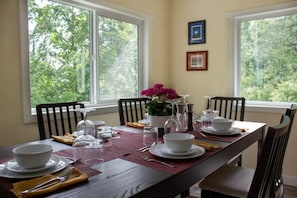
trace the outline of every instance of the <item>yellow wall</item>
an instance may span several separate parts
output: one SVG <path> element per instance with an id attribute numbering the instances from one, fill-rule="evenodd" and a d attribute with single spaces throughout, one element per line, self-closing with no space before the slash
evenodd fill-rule
<path id="1" fill-rule="evenodd" d="M 209 95 L 227 95 L 231 94 L 230 81 L 231 77 L 231 67 L 229 59 L 230 54 L 229 47 L 229 26 L 227 14 L 231 12 L 289 2 L 288 0 L 197 0 L 109 0 L 105 2 L 113 3 L 131 10 L 151 16 L 150 49 L 150 55 L 149 59 L 150 67 L 150 84 L 158 82 L 174 87 L 181 94 L 190 94 L 189 101 L 195 104 L 194 112 L 199 113 L 205 106 L 205 101 L 204 96 Z M 0 146 L 10 145 L 38 139 L 38 129 L 36 123 L 32 124 L 24 124 L 23 121 L 20 50 L 18 4 L 18 0 L 0 0 L 0 65 L 1 69 L 0 76 L 0 111 L 2 112 L 0 116 Z M 209 56 L 208 71 L 186 71 L 186 51 L 208 50 Z M 297 123 L 295 123 L 288 147 L 284 165 L 284 174 L 288 176 L 297 178 L 297 174 L 295 170 L 297 163 L 296 155 L 297 147 L 297 133 L 293 134 L 297 129 Z M 206 44 L 194 45 L 188 45 L 188 32 L 187 28 L 188 22 L 206 19 Z M 265 122 L 271 125 L 277 123 L 281 114 L 246 112 L 246 120 Z M 254 166 L 256 149 L 255 146 L 244 152 L 244 164 L 248 166 Z M 94 116 L 93 119 L 105 120 L 110 125 L 119 125 L 117 113 Z M 91 0 L 94 2 L 101 2 L 101 0 Z"/>
<path id="2" fill-rule="evenodd" d="M 232 70 L 229 58 L 230 54 L 229 45 L 229 23 L 227 15 L 232 12 L 237 12 L 243 10 L 275 5 L 280 3 L 291 2 L 286 0 L 230 0 L 172 0 L 172 24 L 171 29 L 172 41 L 172 49 L 170 58 L 172 67 L 171 84 L 181 93 L 186 93 L 190 94 L 189 102 L 196 104 L 194 110 L 197 114 L 207 105 L 204 96 L 225 95 L 231 95 L 232 91 L 230 84 L 232 76 Z M 297 146 L 296 142 L 297 138 L 297 118 L 295 118 L 295 122 L 289 142 L 284 163 L 284 175 L 297 178 L 296 165 L 297 167 L 297 158 L 295 153 L 297 150 Z M 208 71 L 186 71 L 186 51 L 201 51 L 208 50 Z M 188 22 L 206 19 L 206 44 L 188 45 L 188 28 L 187 26 Z M 269 126 L 274 125 L 280 121 L 280 113 L 264 113 L 246 112 L 245 120 L 264 122 Z M 251 148 L 244 152 L 244 156 L 243 161 L 245 166 L 251 167 L 255 167 L 257 147 L 254 144 Z"/>

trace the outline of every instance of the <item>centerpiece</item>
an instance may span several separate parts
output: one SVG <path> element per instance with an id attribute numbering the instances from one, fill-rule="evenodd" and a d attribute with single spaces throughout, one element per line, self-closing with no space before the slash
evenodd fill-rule
<path id="1" fill-rule="evenodd" d="M 165 88 L 163 84 L 157 83 L 154 86 L 147 89 L 141 91 L 141 95 L 143 95 L 151 98 L 151 102 L 150 100 L 146 105 L 146 109 L 148 114 L 148 118 L 150 122 L 151 125 L 163 129 L 164 127 L 164 123 L 171 117 L 173 108 L 172 109 L 172 104 L 169 102 L 170 100 L 180 98 L 180 97 L 173 88 Z"/>

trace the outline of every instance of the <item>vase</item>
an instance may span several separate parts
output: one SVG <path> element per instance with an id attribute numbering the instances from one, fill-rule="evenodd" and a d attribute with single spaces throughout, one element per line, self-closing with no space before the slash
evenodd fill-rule
<path id="1" fill-rule="evenodd" d="M 148 118 L 151 126 L 158 127 L 158 133 L 159 137 L 162 137 L 164 134 L 164 125 L 167 120 L 170 119 L 171 115 L 169 116 L 157 116 L 149 115 Z"/>

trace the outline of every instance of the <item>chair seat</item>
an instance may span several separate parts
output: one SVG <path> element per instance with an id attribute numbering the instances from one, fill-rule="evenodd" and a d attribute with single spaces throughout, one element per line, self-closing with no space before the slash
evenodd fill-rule
<path id="1" fill-rule="evenodd" d="M 218 192 L 236 197 L 247 197 L 255 171 L 254 169 L 229 165 L 224 165 L 224 166 L 220 168 L 214 172 L 210 175 L 206 177 L 206 179 L 202 181 L 199 185 L 201 189 L 206 190 L 217 192 Z"/>

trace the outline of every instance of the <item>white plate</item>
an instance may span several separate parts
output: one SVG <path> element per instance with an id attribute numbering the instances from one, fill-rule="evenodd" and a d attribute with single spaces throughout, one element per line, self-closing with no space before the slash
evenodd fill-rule
<path id="1" fill-rule="evenodd" d="M 141 120 L 138 121 L 139 124 L 148 125 L 150 124 L 149 120 L 145 119 Z"/>
<path id="2" fill-rule="evenodd" d="M 20 167 L 14 159 L 11 160 L 6 163 L 6 169 L 8 169 L 10 171 L 22 173 L 29 173 L 41 171 L 45 170 L 52 167 L 56 164 L 59 159 L 55 156 L 51 156 L 51 157 L 48 163 L 43 167 L 38 168 L 34 169 L 27 169 Z"/>
<path id="3" fill-rule="evenodd" d="M 195 149 L 196 152 L 192 153 L 193 154 L 178 156 L 180 155 L 175 155 L 164 153 L 164 149 L 165 150 L 167 149 L 165 145 L 163 144 L 157 144 L 154 146 L 150 147 L 149 152 L 154 155 L 160 157 L 171 159 L 186 159 L 195 158 L 200 156 L 204 154 L 205 153 L 205 149 L 199 146 L 196 146 Z"/>
<path id="4" fill-rule="evenodd" d="M 1 163 L 0 166 L 0 177 L 11 178 L 18 179 L 22 179 L 38 177 L 48 174 L 51 174 L 59 171 L 63 169 L 69 165 L 69 159 L 68 161 L 65 157 L 52 155 L 51 160 L 52 158 L 55 162 L 55 164 L 54 166 L 44 170 L 42 170 L 35 172 L 19 172 L 11 171 L 7 169 L 7 164 L 8 162 Z"/>
<path id="5" fill-rule="evenodd" d="M 161 151 L 162 152 L 167 155 L 180 156 L 185 156 L 192 155 L 196 152 L 199 152 L 200 150 L 199 151 L 200 147 L 198 146 L 193 144 L 191 148 L 192 149 L 186 152 L 180 153 L 173 152 L 165 146 L 165 145 L 159 148 Z"/>
<path id="6" fill-rule="evenodd" d="M 224 136 L 233 135 L 240 134 L 241 132 L 242 131 L 238 128 L 231 128 L 227 131 L 219 131 L 215 129 L 211 126 L 207 126 L 209 127 L 201 127 L 201 131 L 211 134 L 220 135 L 226 135 Z"/>

